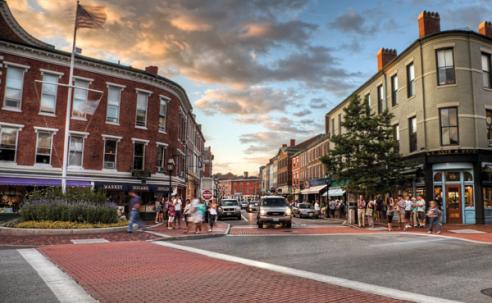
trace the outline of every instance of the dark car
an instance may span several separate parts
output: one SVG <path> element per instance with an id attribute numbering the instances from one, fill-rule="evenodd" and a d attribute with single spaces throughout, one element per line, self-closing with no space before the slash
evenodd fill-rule
<path id="1" fill-rule="evenodd" d="M 257 212 L 259 208 L 259 201 L 250 201 L 247 206 L 246 210 L 248 213 Z"/>
<path id="2" fill-rule="evenodd" d="M 241 221 L 241 208 L 237 200 L 235 199 L 224 199 L 219 203 L 218 212 L 218 219 L 221 219 L 227 217 L 231 217 L 236 218 Z"/>

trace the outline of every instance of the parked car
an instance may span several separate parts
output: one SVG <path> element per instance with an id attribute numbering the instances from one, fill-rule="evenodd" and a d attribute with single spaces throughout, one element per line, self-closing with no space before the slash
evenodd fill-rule
<path id="1" fill-rule="evenodd" d="M 233 217 L 239 219 L 237 220 L 241 220 L 241 208 L 237 200 L 235 199 L 224 199 L 219 203 L 218 212 L 218 219 L 222 219 L 228 217 Z"/>
<path id="2" fill-rule="evenodd" d="M 282 224 L 284 227 L 291 228 L 292 224 L 292 212 L 290 207 L 285 198 L 280 196 L 266 196 L 261 198 L 259 205 L 259 210 L 257 214 L 257 227 L 262 228 L 264 224 Z"/>
<path id="3" fill-rule="evenodd" d="M 295 209 L 293 212 L 294 216 L 296 216 L 300 218 L 306 218 L 304 217 L 311 218 L 317 218 L 319 217 L 319 213 L 315 211 L 313 206 L 311 204 L 307 203 L 300 203 Z"/>
<path id="4" fill-rule="evenodd" d="M 240 202 L 241 209 L 246 209 L 248 206 L 249 202 L 245 200 L 244 200 Z"/>
<path id="5" fill-rule="evenodd" d="M 259 207 L 259 201 L 250 201 L 248 204 L 248 206 L 246 210 L 246 211 L 250 213 L 253 212 L 257 212 Z"/>

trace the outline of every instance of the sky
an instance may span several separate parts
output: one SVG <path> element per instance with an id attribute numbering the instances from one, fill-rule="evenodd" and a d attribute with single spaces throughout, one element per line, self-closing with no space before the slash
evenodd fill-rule
<path id="1" fill-rule="evenodd" d="M 79 30 L 77 42 L 84 55 L 141 68 L 151 65 L 159 65 L 159 74 L 175 81 L 185 88 L 206 138 L 206 145 L 210 145 L 215 156 L 214 172 L 231 172 L 239 174 L 247 170 L 252 176 L 291 138 L 300 142 L 324 131 L 324 115 L 377 71 L 376 53 L 381 48 L 393 48 L 400 52 L 418 38 L 417 16 L 423 10 L 438 11 L 441 17 L 441 30 L 454 29 L 476 29 L 481 20 L 492 21 L 492 9 L 488 1 L 361 0 L 357 1 L 304 0 L 81 0 L 81 4 L 105 6 L 108 18 L 103 30 Z M 7 0 L 16 19 L 32 35 L 63 50 L 71 49 L 75 0 Z"/>

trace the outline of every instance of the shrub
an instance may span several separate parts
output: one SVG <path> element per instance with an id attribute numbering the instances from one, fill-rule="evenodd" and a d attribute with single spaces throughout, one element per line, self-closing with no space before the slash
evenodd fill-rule
<path id="1" fill-rule="evenodd" d="M 57 188 L 49 188 L 42 190 L 35 190 L 28 195 L 20 210 L 21 215 L 24 221 L 55 221 L 74 222 L 96 224 L 109 224 L 118 222 L 117 212 L 115 207 L 105 202 L 106 197 L 102 192 L 93 192 L 88 189 L 80 188 L 74 188 L 69 190 L 65 195 Z"/>
<path id="2" fill-rule="evenodd" d="M 127 221 L 120 221 L 115 223 L 105 224 L 95 224 L 74 222 L 60 221 L 24 221 L 16 224 L 12 227 L 21 228 L 26 228 L 49 229 L 76 229 L 97 228 L 120 227 L 128 225 Z"/>

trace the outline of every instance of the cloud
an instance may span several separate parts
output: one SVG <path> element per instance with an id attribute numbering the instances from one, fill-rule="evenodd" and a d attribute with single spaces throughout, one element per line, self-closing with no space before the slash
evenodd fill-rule
<path id="1" fill-rule="evenodd" d="M 294 116 L 301 117 L 303 117 L 311 114 L 312 113 L 311 110 L 307 109 L 303 109 L 305 110 L 302 110 L 298 112 L 294 113 Z"/>
<path id="2" fill-rule="evenodd" d="M 328 104 L 323 99 L 319 98 L 314 98 L 310 100 L 309 106 L 314 109 L 327 109 Z"/>
<path id="3" fill-rule="evenodd" d="M 294 92 L 262 87 L 253 87 L 245 90 L 237 90 L 233 89 L 223 90 L 207 90 L 201 98 L 196 101 L 196 107 L 200 109 L 206 114 L 211 115 L 218 113 L 230 115 L 249 115 L 261 113 L 264 114 L 276 111 L 285 111 L 287 107 L 294 102 Z M 243 121 L 253 121 L 253 116 L 245 117 Z"/>
<path id="4" fill-rule="evenodd" d="M 361 14 L 353 10 L 348 10 L 340 15 L 336 17 L 333 21 L 328 24 L 329 26 L 337 29 L 343 32 L 349 33 L 353 33 L 362 35 L 373 34 L 378 28 L 378 26 L 374 24 L 370 25 Z"/>
<path id="5" fill-rule="evenodd" d="M 295 18 L 304 8 L 307 2 L 303 0 L 263 1 L 204 1 L 186 0 L 180 1 L 146 0 L 144 5 L 141 1 L 127 0 L 87 0 L 88 4 L 105 5 L 109 18 L 103 30 L 79 30 L 77 45 L 82 48 L 85 55 L 105 59 L 118 59 L 127 64 L 141 68 L 150 65 L 158 65 L 165 76 L 182 75 L 196 82 L 222 84 L 232 88 L 246 88 L 260 84 L 295 81 L 312 88 L 346 94 L 353 86 L 344 79 L 351 74 L 340 67 L 331 50 L 313 45 L 311 38 L 318 29 L 318 25 Z M 61 0 L 11 0 L 14 15 L 26 29 L 40 39 L 47 39 L 68 48 L 71 43 L 73 16 L 66 13 L 73 10 L 73 2 Z M 283 57 L 271 56 L 275 49 L 282 49 Z"/>
<path id="6" fill-rule="evenodd" d="M 447 9 L 442 12 L 441 20 L 445 19 L 448 22 L 454 26 L 462 29 L 468 26 L 470 30 L 477 30 L 480 22 L 485 20 L 489 20 L 492 14 L 492 10 L 485 4 L 470 5 L 466 5 L 458 7 L 451 9 Z"/>

